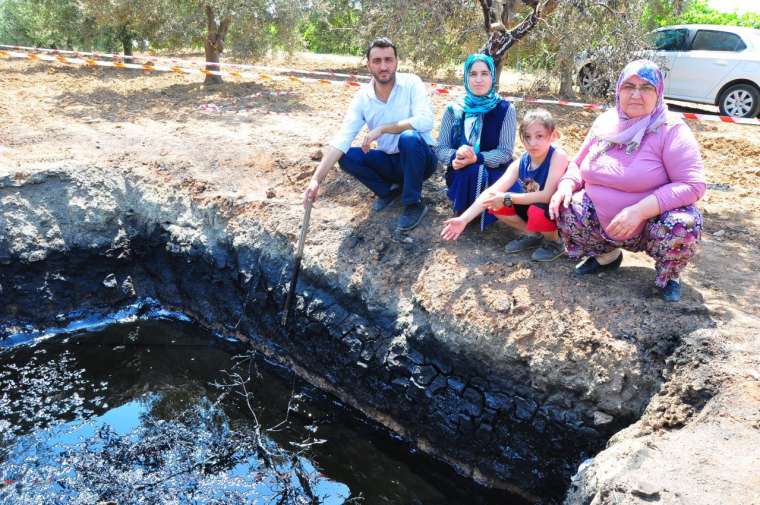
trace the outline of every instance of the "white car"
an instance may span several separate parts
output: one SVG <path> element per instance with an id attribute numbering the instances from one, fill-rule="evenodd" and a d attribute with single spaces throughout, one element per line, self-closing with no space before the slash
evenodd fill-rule
<path id="1" fill-rule="evenodd" d="M 719 107 L 722 114 L 737 117 L 757 117 L 760 113 L 760 30 L 722 25 L 679 25 L 660 28 L 653 32 L 653 48 L 645 53 L 663 63 L 665 78 L 665 95 L 668 99 L 715 105 Z M 579 84 L 583 92 L 599 91 L 601 73 L 595 68 L 593 59 L 586 57 L 579 66 Z"/>

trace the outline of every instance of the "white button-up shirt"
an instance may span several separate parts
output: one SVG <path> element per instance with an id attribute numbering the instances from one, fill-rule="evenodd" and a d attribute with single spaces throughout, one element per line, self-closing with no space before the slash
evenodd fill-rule
<path id="1" fill-rule="evenodd" d="M 363 84 L 353 99 L 344 120 L 340 131 L 329 143 L 345 154 L 350 147 L 353 140 L 365 124 L 371 130 L 381 125 L 407 120 L 429 145 L 434 145 L 431 135 L 434 117 L 430 100 L 424 84 L 420 78 L 413 74 L 396 73 L 394 86 L 387 102 L 380 101 L 375 94 L 373 81 Z M 399 134 L 383 134 L 377 140 L 378 149 L 389 154 L 398 153 L 398 144 Z"/>

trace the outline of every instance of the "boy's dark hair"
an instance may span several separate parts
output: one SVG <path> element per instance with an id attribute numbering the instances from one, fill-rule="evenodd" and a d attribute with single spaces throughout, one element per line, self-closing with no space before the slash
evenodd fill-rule
<path id="1" fill-rule="evenodd" d="M 395 57 L 398 58 L 397 48 L 388 37 L 378 37 L 371 41 L 366 51 L 365 56 L 366 59 L 369 59 L 370 53 L 372 49 L 377 47 L 381 48 L 385 48 L 389 47 L 393 48 Z"/>

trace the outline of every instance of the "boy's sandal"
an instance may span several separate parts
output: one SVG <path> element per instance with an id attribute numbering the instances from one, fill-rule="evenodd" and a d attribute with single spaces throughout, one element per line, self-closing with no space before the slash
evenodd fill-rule
<path id="1" fill-rule="evenodd" d="M 504 247 L 505 252 L 510 254 L 519 252 L 539 246 L 543 240 L 543 235 L 539 234 L 529 234 L 513 240 L 506 244 L 505 249 Z"/>
<path id="2" fill-rule="evenodd" d="M 531 257 L 532 260 L 540 262 L 550 262 L 562 256 L 565 252 L 564 245 L 560 242 L 545 240 L 541 247 L 534 251 Z"/>

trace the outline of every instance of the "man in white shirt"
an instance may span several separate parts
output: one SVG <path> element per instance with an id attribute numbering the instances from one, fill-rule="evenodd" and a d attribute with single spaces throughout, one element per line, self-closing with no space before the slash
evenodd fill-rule
<path id="1" fill-rule="evenodd" d="M 422 182 L 431 176 L 436 167 L 436 157 L 431 147 L 433 143 L 431 133 L 434 118 L 429 97 L 421 78 L 412 74 L 396 74 L 398 60 L 395 46 L 386 38 L 377 38 L 370 44 L 366 54 L 368 70 L 372 76 L 371 82 L 363 85 L 354 97 L 340 131 L 326 148 L 321 161 L 304 193 L 304 204 L 307 200 L 316 201 L 319 187 L 327 172 L 337 161 L 342 169 L 356 178 L 376 194 L 373 210 L 379 212 L 400 195 L 405 208 L 398 222 L 398 228 L 403 231 L 411 230 L 418 225 L 427 211 L 427 207 L 421 199 Z M 365 123 L 369 130 L 360 147 L 349 147 Z M 369 149 L 376 140 L 378 149 Z"/>

